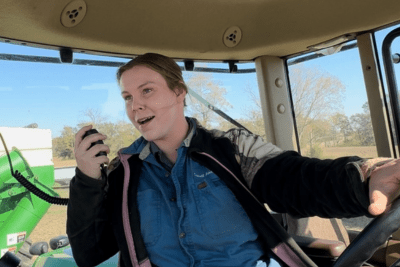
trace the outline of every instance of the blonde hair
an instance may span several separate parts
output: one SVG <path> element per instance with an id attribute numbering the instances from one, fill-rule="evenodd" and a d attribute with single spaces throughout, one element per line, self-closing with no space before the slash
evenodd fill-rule
<path id="1" fill-rule="evenodd" d="M 117 80 L 119 85 L 120 83 L 121 77 L 124 72 L 133 68 L 133 67 L 141 65 L 149 68 L 163 76 L 169 88 L 175 93 L 174 89 L 177 88 L 183 89 L 188 94 L 188 89 L 186 85 L 183 80 L 182 72 L 178 64 L 172 59 L 163 55 L 155 53 L 146 53 L 135 58 L 119 68 L 117 72 Z M 186 101 L 184 101 L 184 106 L 186 106 Z"/>

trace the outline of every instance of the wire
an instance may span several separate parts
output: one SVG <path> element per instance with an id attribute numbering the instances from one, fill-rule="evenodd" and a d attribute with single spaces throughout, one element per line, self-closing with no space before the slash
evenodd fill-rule
<path id="1" fill-rule="evenodd" d="M 11 156 L 10 158 L 9 152 L 6 145 L 2 135 L 0 132 L 0 137 L 1 139 L 6 152 L 6 156 L 7 155 L 10 167 L 11 174 L 13 175 L 14 172 L 13 169 L 11 161 Z"/>
<path id="2" fill-rule="evenodd" d="M 10 166 L 11 175 L 28 190 L 35 195 L 45 201 L 52 204 L 61 205 L 67 205 L 69 200 L 68 198 L 62 198 L 50 196 L 50 195 L 44 192 L 26 179 L 18 170 L 14 172 L 13 169 L 10 155 L 2 135 L 0 132 L 0 137 L 1 139 L 7 155 Z"/>
<path id="3" fill-rule="evenodd" d="M 38 188 L 26 179 L 22 174 L 17 171 L 16 171 L 14 175 L 12 176 L 19 182 L 28 190 L 35 195 L 45 201 L 52 204 L 61 205 L 67 205 L 69 200 L 68 198 L 62 198 L 50 196 L 50 195 L 44 192 L 40 189 Z"/>

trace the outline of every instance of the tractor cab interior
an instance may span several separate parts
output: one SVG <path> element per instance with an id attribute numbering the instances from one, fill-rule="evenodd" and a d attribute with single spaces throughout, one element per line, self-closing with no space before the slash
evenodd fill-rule
<path id="1" fill-rule="evenodd" d="M 398 36 L 400 32 L 400 2 L 396 0 L 377 1 L 373 0 L 330 1 L 264 0 L 244 1 L 240 0 L 166 1 L 153 0 L 121 1 L 91 0 L 28 0 L 24 1 L 2 0 L 0 7 L 0 68 L 11 69 L 9 63 L 52 64 L 77 69 L 75 73 L 62 82 L 71 87 L 86 68 L 85 75 L 90 79 L 92 67 L 115 69 L 135 56 L 149 52 L 159 53 L 175 59 L 189 78 L 198 73 L 206 75 L 222 74 L 225 80 L 243 79 L 244 75 L 253 75 L 249 87 L 256 87 L 254 105 L 259 107 L 257 114 L 246 111 L 259 121 L 250 123 L 238 119 L 239 123 L 249 127 L 259 127 L 256 133 L 262 136 L 266 142 L 270 142 L 285 150 L 295 150 L 304 155 L 319 157 L 333 147 L 351 156 L 357 147 L 373 147 L 373 156 L 386 157 L 399 157 L 398 140 L 400 133 L 399 107 L 395 76 L 398 66 L 400 49 Z M 353 266 L 339 260 L 366 225 L 350 227 L 340 219 L 327 219 L 315 217 L 298 219 L 286 214 L 277 214 L 272 211 L 273 215 L 318 266 Z M 332 75 L 329 83 L 317 83 L 311 78 L 303 87 L 299 87 L 296 79 L 317 72 L 324 78 L 324 70 L 319 71 L 319 64 L 331 65 L 323 60 L 344 54 L 348 61 L 337 65 L 338 71 L 355 62 L 361 86 L 356 86 L 365 96 L 368 112 L 358 111 L 351 120 L 342 114 L 326 111 L 329 100 L 333 107 L 344 92 L 341 88 L 353 86 L 351 82 L 340 82 Z M 400 259 L 400 232 L 387 233 L 386 240 L 367 255 L 369 266 L 390 266 Z M 15 93 L 11 80 L 32 79 L 40 74 L 30 75 L 35 67 L 30 65 L 24 69 L 17 67 L 13 71 L 20 73 L 10 78 L 4 77 L 0 86 L 0 100 Z M 8 46 L 40 49 L 50 51 L 56 55 L 24 54 L 6 50 Z M 216 102 L 208 112 L 217 113 L 232 122 L 237 116 L 222 111 Z M 366 116 L 371 129 L 368 135 L 346 125 L 352 121 L 361 128 L 367 124 L 362 121 Z M 30 95 L 18 95 L 21 101 L 44 113 L 53 112 L 29 102 Z M 194 91 L 191 97 L 208 106 L 214 96 L 210 93 L 197 98 Z M 250 93 L 245 87 L 229 89 L 237 95 Z M 359 248 L 345 255 L 345 261 L 355 257 Z M 312 109 L 299 109 L 307 103 L 316 103 Z M 16 126 L 15 119 L 2 125 L 2 118 L 0 126 Z M 43 79 L 56 79 L 55 73 L 49 72 Z M 328 92 L 325 100 L 318 98 L 319 92 Z M 8 108 L 0 109 L 3 118 L 7 116 Z M 329 122 L 336 123 L 332 130 L 327 131 Z M 63 69 L 54 66 L 54 72 L 63 73 Z M 316 85 L 320 86 L 320 90 L 306 91 Z M 316 69 L 309 66 L 310 62 L 318 62 Z M 299 95 L 308 95 L 316 97 L 300 99 Z M 349 100 L 356 101 L 358 97 L 356 92 Z M 224 86 L 219 84 L 214 91 Z M 357 243 L 366 243 L 365 238 Z M 345 53 L 353 51 L 350 57 Z M 329 113 L 331 117 L 321 117 Z M 366 138 L 372 134 L 372 140 Z M 210 122 L 211 127 L 217 122 Z M 92 90 L 89 86 L 83 89 Z"/>

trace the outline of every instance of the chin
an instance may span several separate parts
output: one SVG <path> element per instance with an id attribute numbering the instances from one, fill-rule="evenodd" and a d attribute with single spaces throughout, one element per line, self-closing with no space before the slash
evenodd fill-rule
<path id="1" fill-rule="evenodd" d="M 156 137 L 154 135 L 147 133 L 142 133 L 142 135 L 144 138 L 145 139 L 150 142 L 156 140 Z"/>
<path id="2" fill-rule="evenodd" d="M 148 141 L 149 142 L 153 141 L 154 140 L 145 135 L 142 135 L 144 139 Z"/>
<path id="3" fill-rule="evenodd" d="M 142 133 L 142 136 L 149 142 L 154 141 L 152 142 L 159 140 L 163 140 L 165 136 L 161 133 L 157 132 L 153 133 L 149 132 L 151 133 L 147 132 L 149 133 Z"/>

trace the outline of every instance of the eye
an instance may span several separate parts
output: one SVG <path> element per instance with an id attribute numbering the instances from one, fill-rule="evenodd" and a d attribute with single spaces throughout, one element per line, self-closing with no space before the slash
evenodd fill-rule
<path id="1" fill-rule="evenodd" d="M 130 95 L 125 95 L 127 96 L 123 96 L 123 99 L 126 101 L 130 101 L 132 98 L 132 96 Z"/>
<path id="2" fill-rule="evenodd" d="M 142 93 L 145 94 L 147 94 L 151 92 L 153 90 L 149 88 L 144 88 L 146 89 L 143 89 Z"/>

